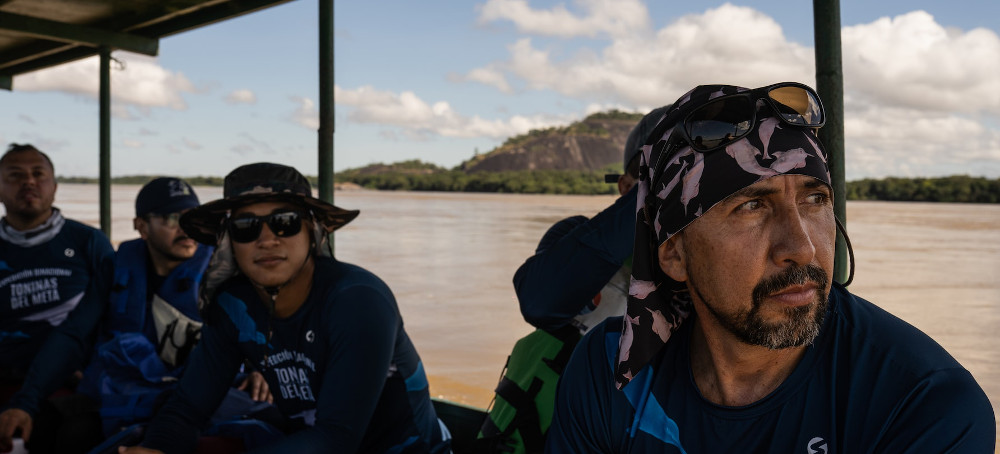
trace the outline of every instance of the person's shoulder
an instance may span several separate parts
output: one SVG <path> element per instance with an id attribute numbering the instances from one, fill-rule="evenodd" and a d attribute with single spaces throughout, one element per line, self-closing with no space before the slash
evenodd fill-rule
<path id="1" fill-rule="evenodd" d="M 844 326 L 844 333 L 858 349 L 870 352 L 866 356 L 876 361 L 887 360 L 894 362 L 904 370 L 917 375 L 925 375 L 935 370 L 950 369 L 964 369 L 944 348 L 929 336 L 917 328 L 865 299 L 851 293 L 836 283 L 831 291 L 831 296 L 836 299 L 837 314 Z"/>
<path id="2" fill-rule="evenodd" d="M 133 252 L 145 252 L 146 248 L 145 240 L 141 238 L 137 238 L 131 240 L 125 241 L 120 243 L 116 252 L 119 254 L 123 254 Z"/>
<path id="3" fill-rule="evenodd" d="M 371 271 L 354 264 L 339 261 L 329 257 L 317 257 L 313 285 L 318 285 L 326 293 L 338 293 L 352 290 L 356 291 L 364 289 L 368 289 L 391 297 L 391 292 L 387 284 Z"/>
<path id="4" fill-rule="evenodd" d="M 597 325 L 583 336 L 578 345 L 577 350 L 583 350 L 589 353 L 590 356 L 595 359 L 599 358 L 606 359 L 609 368 L 613 368 L 616 353 L 622 333 L 624 316 L 615 316 L 606 319 Z"/>
<path id="5" fill-rule="evenodd" d="M 80 237 L 90 238 L 110 245 L 110 242 L 104 232 L 87 224 L 69 218 L 65 218 L 64 223 L 60 231 L 61 234 L 67 234 Z"/>
<path id="6" fill-rule="evenodd" d="M 103 231 L 84 223 L 68 218 L 64 218 L 64 222 L 62 230 L 77 233 L 77 232 L 89 235 L 103 235 Z"/>
<path id="7" fill-rule="evenodd" d="M 553 224 L 542 236 L 536 249 L 537 253 L 547 249 L 574 229 L 579 226 L 587 222 L 589 218 L 582 215 L 575 215 L 563 219 Z"/>

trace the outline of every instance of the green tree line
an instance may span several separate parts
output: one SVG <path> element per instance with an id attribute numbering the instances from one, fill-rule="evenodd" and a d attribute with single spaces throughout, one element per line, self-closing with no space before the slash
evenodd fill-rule
<path id="1" fill-rule="evenodd" d="M 460 170 L 447 170 L 428 174 L 420 174 L 397 172 L 371 174 L 335 175 L 336 183 L 353 183 L 369 189 L 389 190 L 474 192 L 517 193 L 562 194 L 613 194 L 617 192 L 616 185 L 604 183 L 604 171 L 567 171 L 545 170 L 523 171 L 485 172 L 466 173 Z"/>
<path id="2" fill-rule="evenodd" d="M 335 183 L 353 183 L 368 189 L 386 190 L 478 192 L 597 195 L 596 194 L 617 194 L 617 185 L 604 183 L 604 173 L 615 173 L 614 165 L 597 171 L 568 171 L 546 170 L 467 173 L 457 169 L 448 170 L 426 163 L 408 161 L 386 166 L 378 172 L 365 172 L 360 169 L 353 169 L 335 174 Z M 903 178 L 895 177 L 850 181 L 846 183 L 848 200 L 870 200 L 968 203 L 1000 203 L 1000 179 L 958 175 L 938 178 Z M 212 176 L 184 177 L 189 183 L 199 186 L 221 186 L 224 178 Z M 144 184 L 156 177 L 135 175 L 112 178 L 112 184 Z M 98 179 L 77 177 L 60 177 L 59 182 L 96 184 Z M 316 186 L 316 176 L 309 176 L 311 183 Z"/>
<path id="3" fill-rule="evenodd" d="M 847 200 L 871 200 L 969 203 L 1000 203 L 1000 178 L 994 179 L 958 175 L 938 178 L 904 178 L 892 177 L 881 179 L 864 179 L 846 183 Z"/>

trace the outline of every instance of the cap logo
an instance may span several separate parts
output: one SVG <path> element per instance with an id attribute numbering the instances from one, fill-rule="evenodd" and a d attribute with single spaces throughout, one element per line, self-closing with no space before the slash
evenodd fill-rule
<path id="1" fill-rule="evenodd" d="M 239 195 L 255 194 L 266 193 L 271 193 L 276 192 L 272 187 L 266 186 L 256 186 L 248 190 L 243 191 Z"/>
<path id="2" fill-rule="evenodd" d="M 188 196 L 192 194 L 191 190 L 187 184 L 180 180 L 172 180 L 168 182 L 168 191 L 169 197 Z"/>

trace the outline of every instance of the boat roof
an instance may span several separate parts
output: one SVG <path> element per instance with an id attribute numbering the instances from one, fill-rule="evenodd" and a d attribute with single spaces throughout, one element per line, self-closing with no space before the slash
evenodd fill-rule
<path id="1" fill-rule="evenodd" d="M 12 90 L 13 76 L 58 65 L 98 54 L 102 46 L 156 56 L 160 38 L 208 25 L 292 0 L 0 0 L 0 89 Z"/>

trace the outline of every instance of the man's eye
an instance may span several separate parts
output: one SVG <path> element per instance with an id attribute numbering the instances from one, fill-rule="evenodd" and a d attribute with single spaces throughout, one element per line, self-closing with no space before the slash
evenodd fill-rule
<path id="1" fill-rule="evenodd" d="M 823 204 L 827 203 L 830 199 L 829 195 L 822 193 L 815 193 L 808 196 L 809 203 L 818 204 Z"/>
<path id="2" fill-rule="evenodd" d="M 737 210 L 744 211 L 749 211 L 758 209 L 763 207 L 763 202 L 758 199 L 754 199 L 743 203 L 737 207 Z"/>

